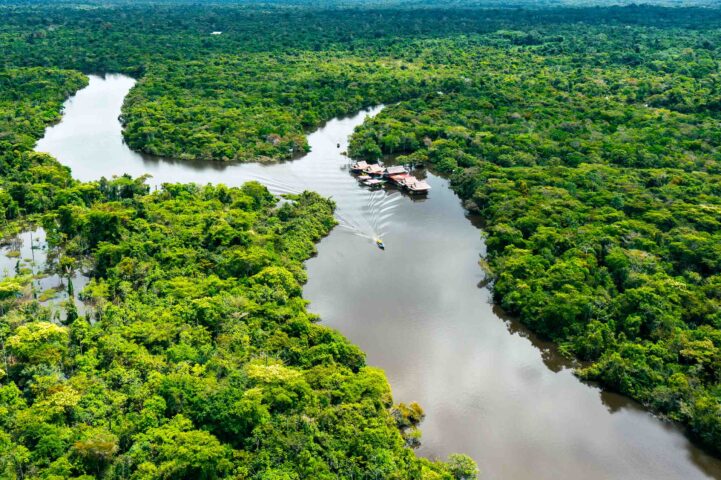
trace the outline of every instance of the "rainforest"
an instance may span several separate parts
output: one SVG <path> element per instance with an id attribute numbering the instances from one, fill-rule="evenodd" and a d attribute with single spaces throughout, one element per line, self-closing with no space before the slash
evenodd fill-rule
<path id="1" fill-rule="evenodd" d="M 336 232 L 345 229 L 363 237 L 363 224 L 344 208 L 346 190 L 324 191 L 322 166 L 292 185 L 273 176 L 275 165 L 301 165 L 318 150 L 310 139 L 332 122 L 375 106 L 374 114 L 360 119 L 349 139 L 328 139 L 334 157 L 417 166 L 433 187 L 427 199 L 410 199 L 388 190 L 366 192 L 344 169 L 342 177 L 372 213 L 368 238 L 393 237 L 386 222 L 400 198 L 409 217 L 433 205 L 444 187 L 463 211 L 460 219 L 480 245 L 464 263 L 484 280 L 468 281 L 470 292 L 436 282 L 429 301 L 457 305 L 486 290 L 502 314 L 492 317 L 504 334 L 537 339 L 537 363 L 554 351 L 575 388 L 619 394 L 638 405 L 643 418 L 691 443 L 693 454 L 675 451 L 702 479 L 721 475 L 721 10 L 703 2 L 650 5 L 610 5 L 588 2 L 449 2 L 309 3 L 17 1 L 0 4 L 0 350 L 0 477 L 11 479 L 445 479 L 522 478 L 497 457 L 475 453 L 496 450 L 466 431 L 452 449 L 425 450 L 421 429 L 441 407 L 412 399 L 395 400 L 397 374 L 365 352 L 387 332 L 362 347 L 343 328 L 326 325 L 306 295 L 327 242 L 356 246 Z M 67 164 L 35 146 L 94 82 L 107 73 L 136 78 L 116 116 L 125 147 L 147 161 L 218 171 L 213 181 L 157 181 L 148 175 L 106 174 L 102 153 L 87 160 L 98 173 L 92 180 L 79 180 Z M 403 258 L 400 267 L 377 272 L 396 282 L 397 291 L 373 291 L 374 303 L 384 294 L 397 301 L 427 277 L 462 278 L 453 268 L 452 251 L 467 247 L 447 243 L 430 258 Z M 558 456 L 510 455 L 514 462 L 546 466 L 527 478 L 579 478 L 586 453 L 576 454 L 581 469 L 561 470 Z M 262 164 L 266 173 L 234 185 L 223 172 L 247 164 Z M 589 478 L 627 478 L 652 471 L 650 461 L 634 459 L 637 470 L 605 470 Z M 479 386 L 467 421 L 492 406 Z M 444 236 L 428 221 L 413 242 Z M 356 318 L 338 297 L 332 301 L 341 316 Z M 332 267 L 352 277 L 361 273 L 340 261 Z M 471 322 L 480 322 L 480 307 L 461 313 Z M 365 307 L 358 313 L 367 331 L 374 325 Z M 411 262 L 426 263 L 424 274 L 410 274 Z M 462 379 L 486 377 L 469 367 Z M 534 438 L 527 451 L 540 450 L 543 439 Z M 435 347 L 423 344 L 423 356 L 433 357 Z M 504 436 L 489 420 L 489 435 Z M 407 313 L 386 305 L 401 321 Z M 583 435 L 604 435 L 601 427 Z"/>

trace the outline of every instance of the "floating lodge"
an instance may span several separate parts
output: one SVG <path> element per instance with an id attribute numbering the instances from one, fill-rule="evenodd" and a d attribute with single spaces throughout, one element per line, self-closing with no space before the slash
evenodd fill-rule
<path id="1" fill-rule="evenodd" d="M 427 194 L 431 187 L 425 180 L 421 180 L 410 174 L 408 170 L 405 166 L 394 166 L 384 167 L 379 164 L 370 164 L 365 161 L 359 161 L 350 166 L 351 172 L 358 175 L 357 178 L 362 184 L 372 188 L 377 188 L 388 182 L 402 189 L 406 190 L 409 194 L 420 195 Z"/>

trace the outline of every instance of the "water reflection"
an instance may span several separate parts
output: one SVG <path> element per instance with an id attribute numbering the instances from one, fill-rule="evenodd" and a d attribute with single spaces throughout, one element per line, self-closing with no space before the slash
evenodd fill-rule
<path id="1" fill-rule="evenodd" d="M 12 237 L 3 239 L 0 249 L 0 279 L 27 276 L 32 277 L 29 286 L 24 295 L 26 300 L 37 299 L 42 306 L 51 307 L 52 317 L 62 320 L 66 318 L 66 309 L 63 304 L 70 299 L 71 292 L 78 314 L 84 315 L 86 311 L 86 305 L 82 300 L 80 294 L 82 290 L 88 283 L 90 279 L 84 272 L 88 267 L 79 265 L 71 271 L 59 272 L 57 265 L 57 252 L 49 248 L 45 230 L 41 228 L 26 230 Z"/>
<path id="2" fill-rule="evenodd" d="M 550 341 L 544 340 L 521 323 L 518 319 L 506 314 L 500 306 L 494 304 L 492 307 L 493 313 L 499 318 L 504 320 L 508 330 L 512 334 L 517 335 L 529 341 L 541 354 L 541 358 L 548 369 L 556 373 L 566 369 L 571 369 L 581 366 L 580 362 L 574 359 L 562 355 L 559 350 L 558 345 Z"/>

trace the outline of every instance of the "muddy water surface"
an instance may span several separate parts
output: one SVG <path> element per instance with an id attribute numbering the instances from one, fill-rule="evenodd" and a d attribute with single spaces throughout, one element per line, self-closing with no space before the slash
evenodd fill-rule
<path id="1" fill-rule="evenodd" d="M 52 153 L 80 179 L 91 180 L 126 173 L 133 175 L 152 174 L 151 186 L 167 182 L 208 182 L 238 185 L 249 180 L 260 180 L 276 193 L 313 189 L 336 200 L 340 227 L 318 245 L 319 255 L 308 262 L 309 281 L 303 290 L 312 310 L 368 353 L 368 362 L 386 370 L 396 401 L 419 401 L 426 411 L 421 454 L 436 458 L 458 451 L 471 455 L 481 466 L 484 479 L 647 479 L 651 480 L 721 478 L 721 462 L 696 449 L 677 428 L 655 418 L 633 402 L 580 382 L 551 346 L 538 341 L 518 325 L 499 316 L 491 304 L 489 290 L 479 286 L 485 278 L 477 262 L 484 248 L 479 232 L 444 179 L 428 174 L 432 190 L 427 199 L 412 199 L 393 190 L 370 191 L 363 188 L 347 173 L 348 160 L 341 154 L 354 127 L 379 109 L 331 121 L 308 137 L 313 151 L 299 160 L 274 165 L 191 163 L 147 157 L 131 151 L 123 144 L 118 117 L 123 99 L 135 80 L 113 74 L 103 78 L 92 76 L 90 85 L 67 102 L 63 121 L 48 130 L 36 149 Z M 382 252 L 373 245 L 374 236 L 382 236 L 387 248 Z"/>

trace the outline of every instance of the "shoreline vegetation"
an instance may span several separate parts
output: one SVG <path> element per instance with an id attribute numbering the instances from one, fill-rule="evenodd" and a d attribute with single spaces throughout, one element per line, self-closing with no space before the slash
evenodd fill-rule
<path id="1" fill-rule="evenodd" d="M 721 330 L 718 285 L 719 275 L 721 154 L 718 52 L 707 51 L 695 57 L 666 56 L 670 40 L 662 30 L 647 34 L 635 48 L 642 54 L 632 63 L 610 61 L 604 51 L 622 48 L 625 41 L 637 42 L 634 32 L 601 40 L 607 47 L 584 53 L 584 64 L 575 63 L 573 53 L 552 54 L 559 67 L 549 67 L 549 57 L 529 55 L 518 71 L 484 72 L 484 77 L 444 95 L 437 93 L 389 106 L 356 130 L 348 150 L 351 156 L 371 158 L 394 151 L 401 161 L 427 163 L 449 178 L 467 208 L 484 217 L 488 264 L 494 273 L 493 292 L 498 305 L 539 334 L 558 343 L 563 351 L 591 364 L 577 371 L 578 375 L 636 399 L 667 418 L 685 424 L 698 442 L 718 456 L 721 443 Z M 684 38 L 678 31 L 673 38 L 675 47 L 689 55 L 699 39 L 694 31 Z M 707 53 L 710 70 L 693 73 Z"/>
<path id="2" fill-rule="evenodd" d="M 331 118 L 382 102 L 390 105 L 358 128 L 351 140 L 349 155 L 374 160 L 385 154 L 402 154 L 446 174 L 467 206 L 483 215 L 495 299 L 503 308 L 568 353 L 592 363 L 578 374 L 629 396 L 689 428 L 697 440 L 718 456 L 721 443 L 721 133 L 721 10 L 643 6 L 527 10 L 435 9 L 333 9 L 172 5 L 129 5 L 95 8 L 18 6 L 0 8 L 0 83 L 0 209 L 5 234 L 26 218 L 42 225 L 67 265 L 89 255 L 97 265 L 87 295 L 98 306 L 94 325 L 82 316 L 60 326 L 25 296 L 22 282 L 4 280 L 0 295 L 5 313 L 0 328 L 5 364 L 0 372 L 0 409 L 4 409 L 0 467 L 17 478 L 27 475 L 184 477 L 291 478 L 298 471 L 363 478 L 472 478 L 476 466 L 465 456 L 439 464 L 413 456 L 422 412 L 415 406 L 392 406 L 385 376 L 364 365 L 362 352 L 310 318 L 299 295 L 303 261 L 332 225 L 332 204 L 308 192 L 278 209 L 263 186 L 251 183 L 240 189 L 170 185 L 151 195 L 140 178 L 81 183 L 49 156 L 31 151 L 44 126 L 58 118 L 61 101 L 87 82 L 81 72 L 125 72 L 139 77 L 123 108 L 124 136 L 133 149 L 183 159 L 248 160 L 260 157 L 285 158 L 308 149 L 304 132 Z"/>
<path id="3" fill-rule="evenodd" d="M 476 464 L 466 455 L 451 455 L 446 463 L 416 457 L 423 411 L 416 403 L 393 405 L 390 387 L 382 370 L 366 366 L 364 353 L 308 312 L 300 291 L 306 277 L 303 262 L 315 252 L 315 244 L 334 227 L 334 203 L 311 192 L 286 196 L 283 203 L 259 183 L 250 182 L 239 188 L 172 183 L 151 194 L 143 176 L 81 183 L 51 157 L 31 150 L 44 127 L 57 120 L 62 100 L 88 83 L 78 72 L 39 68 L 2 71 L 0 105 L 4 117 L 15 115 L 3 127 L 1 192 L 4 237 L 35 223 L 47 233 L 49 269 L 70 279 L 80 265 L 90 265 L 90 284 L 79 293 L 84 313 L 80 316 L 74 296 L 56 306 L 41 306 L 32 283 L 36 277 L 20 273 L 0 279 L 0 413 L 0 471 L 2 478 L 399 478 L 463 479 L 476 477 Z"/>

